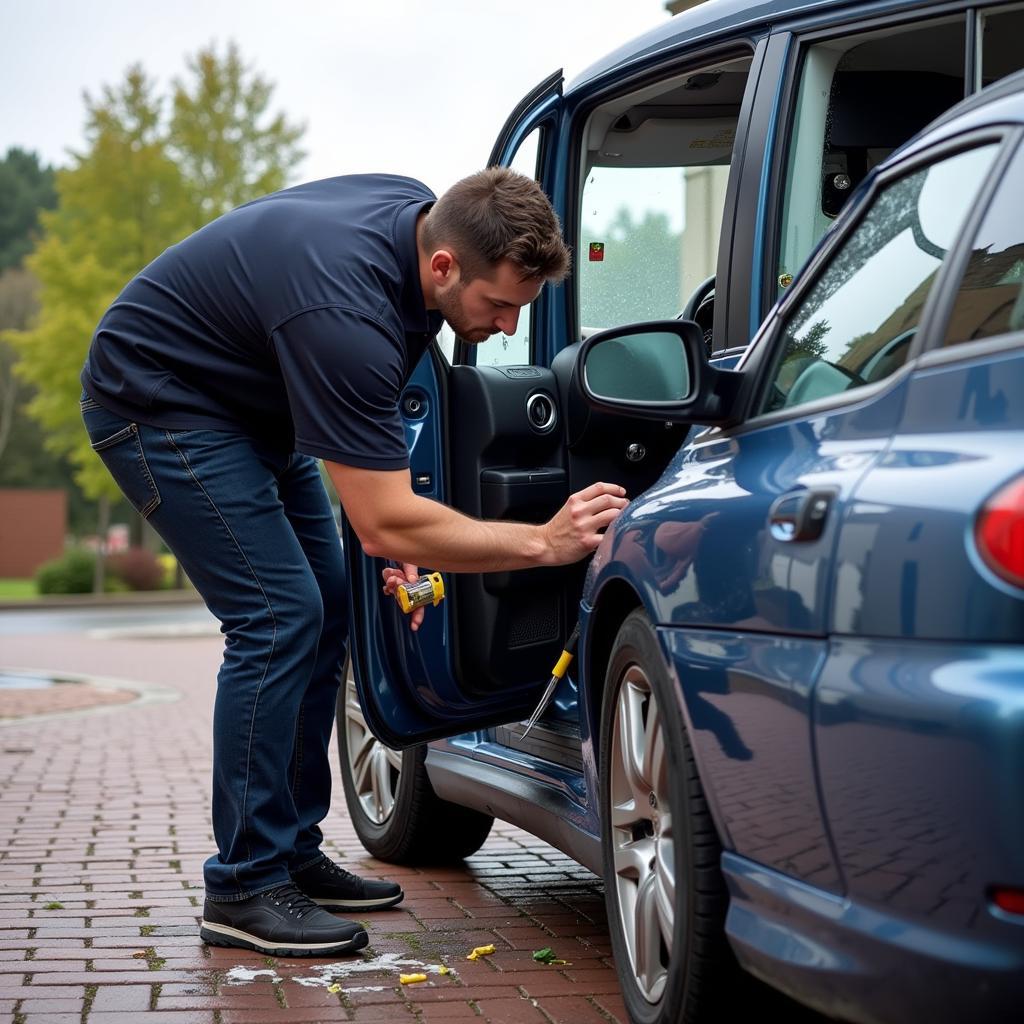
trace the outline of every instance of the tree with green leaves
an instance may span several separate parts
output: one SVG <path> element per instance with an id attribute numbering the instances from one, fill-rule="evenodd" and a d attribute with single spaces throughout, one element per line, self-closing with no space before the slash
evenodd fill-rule
<path id="1" fill-rule="evenodd" d="M 305 126 L 292 126 L 280 112 L 265 123 L 274 86 L 244 66 L 236 46 L 230 43 L 222 59 L 211 46 L 187 61 L 192 80 L 175 79 L 168 137 L 169 151 L 180 168 L 193 211 L 193 229 L 239 205 L 285 187 L 290 175 L 305 154 L 297 147 Z"/>
<path id="2" fill-rule="evenodd" d="M 45 431 L 50 449 L 69 456 L 76 469 L 76 479 L 91 498 L 120 496 L 117 487 L 91 451 L 78 414 L 79 375 L 96 322 L 127 280 L 171 243 L 186 234 L 190 211 L 181 173 L 167 153 L 161 122 L 160 102 L 141 67 L 133 67 L 120 87 L 106 87 L 98 101 L 87 96 L 86 152 L 73 154 L 72 167 L 57 171 L 58 208 L 42 215 L 44 236 L 27 262 L 40 284 L 40 313 L 33 328 L 5 334 L 21 355 L 17 370 L 37 391 L 28 409 Z"/>
<path id="3" fill-rule="evenodd" d="M 53 168 L 41 165 L 37 154 L 11 147 L 0 163 L 0 272 L 20 266 L 24 258 L 32 249 L 39 227 L 39 215 L 41 210 L 54 208 L 57 201 Z"/>
<path id="4" fill-rule="evenodd" d="M 89 497 L 119 497 L 119 490 L 90 447 L 78 413 L 79 375 L 96 323 L 124 285 L 164 249 L 228 208 L 281 186 L 302 155 L 295 146 L 304 129 L 290 126 L 281 114 L 264 123 L 272 86 L 245 68 L 233 46 L 221 60 L 212 48 L 200 52 L 189 65 L 193 79 L 174 83 L 173 110 L 169 120 L 155 86 L 140 66 L 130 68 L 120 86 L 104 88 L 98 100 L 86 95 L 86 149 L 72 155 L 72 166 L 57 172 L 58 208 L 41 216 L 44 235 L 27 264 L 39 280 L 40 313 L 32 328 L 3 335 L 21 353 L 17 372 L 37 389 L 29 410 L 45 431 L 50 449 L 67 455 L 76 468 L 76 478 Z"/>

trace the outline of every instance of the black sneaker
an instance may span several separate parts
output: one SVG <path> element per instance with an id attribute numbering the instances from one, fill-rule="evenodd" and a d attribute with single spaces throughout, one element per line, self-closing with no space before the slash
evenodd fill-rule
<path id="1" fill-rule="evenodd" d="M 319 907 L 293 884 L 288 883 L 240 901 L 205 901 L 200 936 L 207 944 L 252 949 L 273 956 L 323 956 L 356 951 L 368 945 L 368 936 L 362 926 L 354 922 L 336 918 Z"/>
<path id="2" fill-rule="evenodd" d="M 404 898 L 404 892 L 397 883 L 363 879 L 339 867 L 326 857 L 291 876 L 292 880 L 309 898 L 322 907 L 339 910 L 357 910 L 382 909 L 394 906 Z"/>

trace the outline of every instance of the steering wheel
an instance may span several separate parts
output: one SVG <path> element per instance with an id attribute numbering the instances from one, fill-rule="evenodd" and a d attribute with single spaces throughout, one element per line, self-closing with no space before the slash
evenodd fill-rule
<path id="1" fill-rule="evenodd" d="M 692 292 L 677 319 L 695 321 L 702 330 L 709 358 L 712 352 L 712 338 L 715 286 L 716 276 L 712 275 L 705 280 Z"/>
<path id="2" fill-rule="evenodd" d="M 686 320 L 695 320 L 696 313 L 701 305 L 708 296 L 713 294 L 715 286 L 716 275 L 711 275 L 695 288 L 687 300 L 677 319 Z"/>

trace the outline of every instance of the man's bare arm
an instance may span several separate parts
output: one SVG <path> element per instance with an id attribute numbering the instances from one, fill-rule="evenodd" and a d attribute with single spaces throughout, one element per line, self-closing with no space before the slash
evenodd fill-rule
<path id="1" fill-rule="evenodd" d="M 601 540 L 601 533 L 627 504 L 622 487 L 598 482 L 572 496 L 553 518 L 544 524 L 476 520 L 413 492 L 409 470 L 389 471 L 369 470 L 328 462 L 326 467 L 348 518 L 367 554 L 447 571 L 460 572 L 500 571 L 574 562 L 593 551 Z"/>

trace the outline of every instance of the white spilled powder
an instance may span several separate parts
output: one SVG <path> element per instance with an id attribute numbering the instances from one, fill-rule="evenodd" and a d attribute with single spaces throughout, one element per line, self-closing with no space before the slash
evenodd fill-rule
<path id="1" fill-rule="evenodd" d="M 279 975 L 272 969 L 259 969 L 255 970 L 239 966 L 228 971 L 225 979 L 228 984 L 234 985 L 251 983 L 260 977 L 266 976 L 271 983 L 278 983 L 282 981 Z"/>
<path id="2" fill-rule="evenodd" d="M 372 958 L 343 961 L 315 968 L 313 975 L 305 977 L 294 976 L 290 979 L 301 985 L 309 987 L 326 987 L 332 984 L 337 984 L 355 976 L 382 972 L 401 973 L 420 973 L 440 975 L 441 971 L 440 965 L 429 965 L 417 960 L 401 958 L 400 954 L 388 953 Z M 373 986 L 368 988 L 356 989 L 344 989 L 344 991 L 375 991 L 384 990 L 389 986 Z"/>
<path id="3" fill-rule="evenodd" d="M 418 960 L 402 958 L 398 953 L 388 953 L 372 958 L 358 958 L 315 967 L 308 976 L 291 976 L 289 980 L 306 987 L 328 987 L 359 975 L 386 972 L 395 974 L 404 973 L 422 973 L 430 975 L 441 975 L 441 965 L 424 963 Z M 271 983 L 280 983 L 283 979 L 272 969 L 255 970 L 239 966 L 228 971 L 225 979 L 228 984 L 235 985 L 251 983 L 265 976 Z M 341 989 L 346 992 L 386 991 L 390 987 L 382 984 Z M 455 972 L 449 968 L 449 977 L 455 978 Z"/>

